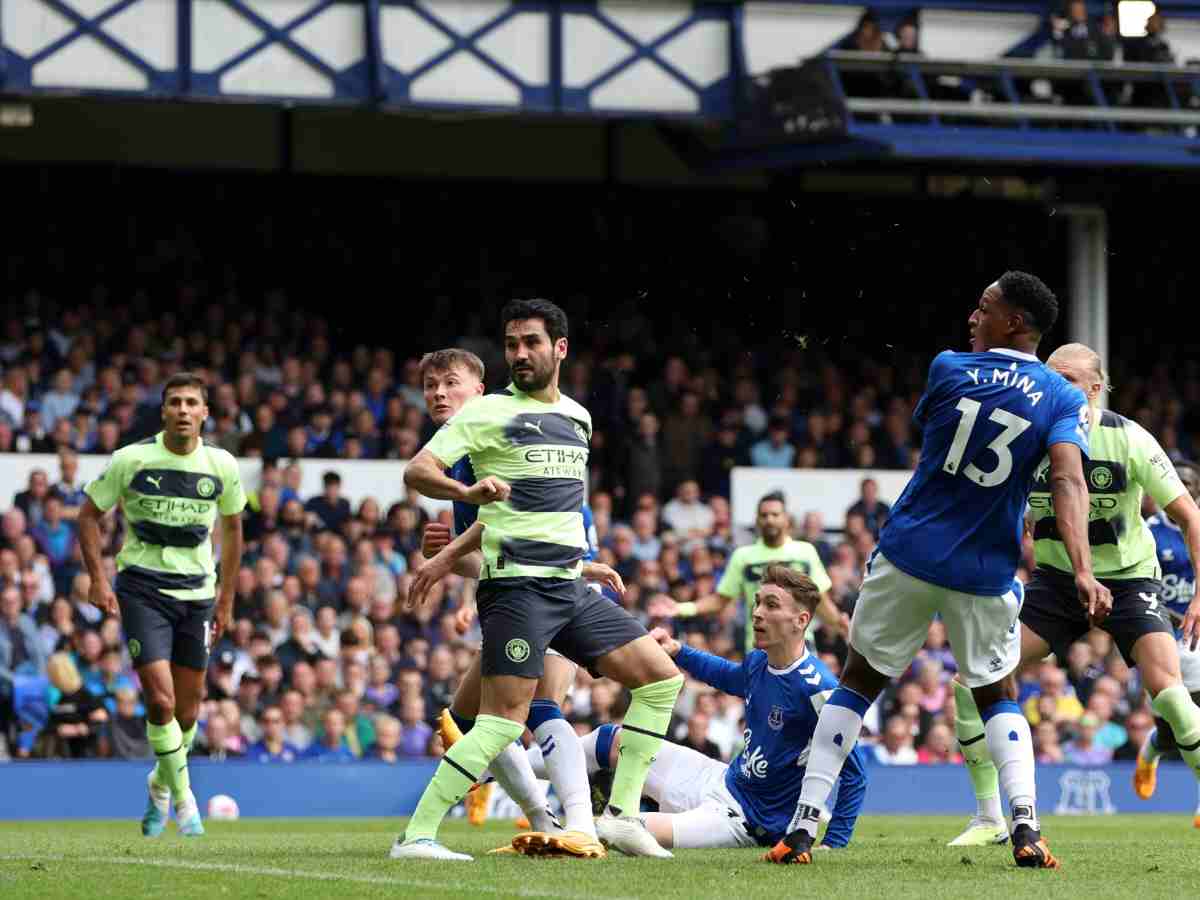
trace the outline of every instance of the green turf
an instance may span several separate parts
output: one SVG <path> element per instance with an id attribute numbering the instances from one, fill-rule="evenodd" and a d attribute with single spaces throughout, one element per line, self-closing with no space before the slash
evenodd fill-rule
<path id="1" fill-rule="evenodd" d="M 792 900 L 800 890 L 811 900 L 871 898 L 937 900 L 1017 900 L 1022 897 L 1179 898 L 1195 895 L 1200 833 L 1186 816 L 1141 816 L 1054 818 L 1045 821 L 1047 835 L 1065 867 L 1059 872 L 1015 870 L 1008 848 L 952 849 L 942 846 L 965 823 L 961 817 L 863 817 L 852 850 L 820 855 L 811 867 L 774 867 L 760 861 L 761 851 L 684 851 L 673 862 L 616 857 L 598 861 L 483 857 L 472 863 L 392 862 L 386 855 L 400 820 L 291 819 L 209 823 L 207 837 L 188 841 L 175 836 L 173 824 L 160 840 L 141 839 L 136 822 L 0 822 L 0 898 L 37 897 L 135 898 L 158 897 L 182 900 L 204 897 L 412 897 L 416 898 L 515 897 L 614 900 L 621 898 L 699 898 Z M 457 820 L 446 824 L 441 836 L 452 848 L 480 854 L 512 837 L 511 822 L 493 822 L 479 830 Z"/>

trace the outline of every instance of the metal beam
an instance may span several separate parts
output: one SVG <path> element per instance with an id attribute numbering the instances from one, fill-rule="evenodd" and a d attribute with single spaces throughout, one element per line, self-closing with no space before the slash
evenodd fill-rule
<path id="1" fill-rule="evenodd" d="M 1068 206 L 1063 210 L 1068 217 L 1069 274 L 1068 339 L 1088 345 L 1098 353 L 1106 368 L 1110 366 L 1108 334 L 1109 317 L 1107 255 L 1107 220 L 1103 208 L 1089 206 Z M 1105 406 L 1108 398 L 1102 393 L 1100 402 Z"/>
<path id="2" fill-rule="evenodd" d="M 1133 109 L 1106 107 L 1087 107 L 1055 105 L 996 103 L 976 103 L 953 101 L 930 101 L 882 98 L 851 98 L 846 99 L 847 107 L 852 113 L 941 116 L 988 120 L 1028 120 L 1051 121 L 1112 122 L 1135 124 L 1200 125 L 1200 111 L 1161 109 Z"/>

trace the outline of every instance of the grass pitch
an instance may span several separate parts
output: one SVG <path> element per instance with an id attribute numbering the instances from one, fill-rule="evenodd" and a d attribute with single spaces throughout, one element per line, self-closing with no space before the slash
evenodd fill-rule
<path id="1" fill-rule="evenodd" d="M 1016 900 L 1021 897 L 1138 898 L 1181 898 L 1195 895 L 1200 836 L 1188 817 L 1133 815 L 1104 818 L 1046 818 L 1044 829 L 1064 868 L 1056 872 L 1016 870 L 1008 847 L 953 849 L 943 846 L 964 825 L 965 817 L 863 817 L 850 850 L 821 854 L 813 867 L 774 867 L 760 861 L 761 850 L 681 851 L 672 862 L 614 856 L 598 861 L 483 856 L 487 850 L 507 842 L 514 832 L 509 821 L 494 821 L 479 829 L 451 819 L 440 836 L 450 847 L 477 855 L 474 863 L 393 862 L 386 854 L 403 821 L 378 819 L 261 819 L 207 823 L 208 836 L 194 841 L 177 837 L 172 824 L 162 839 L 141 839 L 136 821 L 0 822 L 0 898 L 136 898 L 140 897 L 357 898 L 561 898 L 565 900 L 661 900 L 702 898 L 782 900 L 797 896 L 823 900 L 882 898 L 889 900 Z"/>

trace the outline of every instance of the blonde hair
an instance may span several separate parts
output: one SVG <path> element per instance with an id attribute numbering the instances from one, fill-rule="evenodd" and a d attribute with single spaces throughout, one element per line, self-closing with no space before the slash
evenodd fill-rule
<path id="1" fill-rule="evenodd" d="M 52 684 L 65 695 L 74 694 L 82 688 L 82 679 L 72 658 L 68 653 L 59 652 L 50 656 L 47 665 L 47 673 Z"/>
<path id="2" fill-rule="evenodd" d="M 1056 349 L 1046 360 L 1048 366 L 1056 360 L 1064 360 L 1068 359 L 1086 365 L 1093 373 L 1101 385 L 1101 393 L 1110 392 L 1112 388 L 1108 372 L 1103 366 L 1101 358 L 1095 350 L 1084 344 L 1078 342 L 1065 344 Z"/>

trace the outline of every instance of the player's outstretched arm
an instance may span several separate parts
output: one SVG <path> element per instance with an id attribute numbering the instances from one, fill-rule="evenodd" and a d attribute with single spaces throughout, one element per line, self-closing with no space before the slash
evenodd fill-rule
<path id="1" fill-rule="evenodd" d="M 1184 536 L 1194 571 L 1200 571 L 1200 513 L 1200 509 L 1189 493 L 1185 492 L 1165 507 L 1165 512 L 1180 528 Z M 1182 637 L 1189 649 L 1195 651 L 1200 644 L 1200 593 L 1196 593 L 1191 600 L 1182 625 Z"/>
<path id="2" fill-rule="evenodd" d="M 422 537 L 422 555 L 427 559 L 431 559 L 443 549 L 449 545 L 452 539 L 451 528 L 439 522 L 431 522 L 425 526 Z M 482 566 L 482 554 L 478 552 L 473 552 L 465 555 L 454 562 L 452 572 L 465 578 L 477 579 Z"/>
<path id="3" fill-rule="evenodd" d="M 1051 445 L 1049 450 L 1050 464 L 1049 484 L 1059 531 L 1075 573 L 1075 581 L 1080 600 L 1093 624 L 1101 622 L 1112 609 L 1112 594 L 1094 578 L 1088 535 L 1089 495 L 1082 468 L 1082 455 L 1079 447 L 1071 443 L 1059 442 Z"/>
<path id="4" fill-rule="evenodd" d="M 106 613 L 112 615 L 119 615 L 119 609 L 114 591 L 108 581 L 102 563 L 100 522 L 105 514 L 90 497 L 85 498 L 77 521 L 81 554 L 90 578 L 89 602 Z"/>
<path id="5" fill-rule="evenodd" d="M 742 698 L 746 696 L 746 672 L 744 663 L 740 664 L 734 663 L 712 654 L 689 647 L 672 638 L 666 629 L 659 627 L 651 630 L 651 635 L 675 661 L 679 667 L 696 678 L 726 693 Z"/>
<path id="6" fill-rule="evenodd" d="M 848 756 L 840 774 L 837 800 L 821 844 L 834 848 L 842 848 L 848 845 L 865 798 L 868 779 L 863 750 L 857 745 Z"/>

